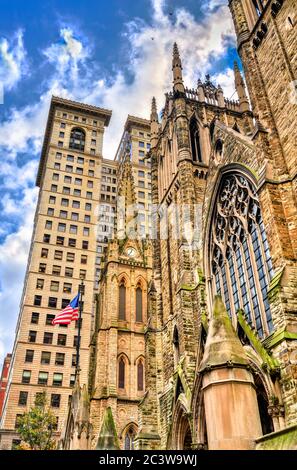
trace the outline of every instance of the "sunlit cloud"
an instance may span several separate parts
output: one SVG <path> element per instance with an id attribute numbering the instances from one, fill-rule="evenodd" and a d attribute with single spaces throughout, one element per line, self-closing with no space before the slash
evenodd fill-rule
<path id="1" fill-rule="evenodd" d="M 4 93 L 15 87 L 22 77 L 28 73 L 28 70 L 26 58 L 26 53 L 23 40 L 23 30 L 19 30 L 10 38 L 0 37 L 0 83 L 4 89 Z"/>

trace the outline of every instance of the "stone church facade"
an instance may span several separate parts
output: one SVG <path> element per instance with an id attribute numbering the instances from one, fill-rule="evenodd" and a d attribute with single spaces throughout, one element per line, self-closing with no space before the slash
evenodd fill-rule
<path id="1" fill-rule="evenodd" d="M 296 74 L 297 65 L 296 0 L 229 0 L 234 23 L 247 89 L 237 63 L 234 71 L 238 102 L 226 99 L 220 86 L 214 86 L 209 75 L 193 89 L 186 88 L 183 81 L 181 60 L 176 43 L 173 50 L 173 91 L 167 94 L 160 123 L 154 98 L 151 113 L 151 148 L 148 155 L 152 166 L 152 240 L 140 241 L 133 237 L 135 217 L 127 209 L 135 200 L 129 157 L 124 162 L 119 185 L 119 195 L 125 196 L 126 204 L 123 213 L 126 235 L 117 237 L 109 244 L 98 301 L 97 321 L 92 341 L 88 388 L 81 389 L 77 380 L 61 445 L 65 448 L 98 449 L 280 449 L 297 448 L 297 185 L 296 181 L 297 109 Z"/>

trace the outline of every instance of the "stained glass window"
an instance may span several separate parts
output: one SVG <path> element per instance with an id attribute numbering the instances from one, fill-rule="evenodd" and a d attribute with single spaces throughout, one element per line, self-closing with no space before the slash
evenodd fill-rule
<path id="1" fill-rule="evenodd" d="M 260 337 L 269 334 L 273 329 L 271 314 L 267 293 L 269 283 L 273 275 L 273 269 L 265 230 L 261 215 L 258 198 L 254 187 L 248 179 L 240 175 L 228 174 L 222 181 L 219 190 L 213 217 L 210 246 L 211 260 L 211 268 L 213 276 L 213 287 L 216 293 L 221 294 L 230 318 L 240 309 L 244 311 L 248 322 L 255 327 Z"/>
<path id="2" fill-rule="evenodd" d="M 132 427 L 130 428 L 129 428 L 125 436 L 125 450 L 132 450 L 134 449 L 134 445 L 135 435 L 136 435 L 135 431 L 133 427 Z"/>

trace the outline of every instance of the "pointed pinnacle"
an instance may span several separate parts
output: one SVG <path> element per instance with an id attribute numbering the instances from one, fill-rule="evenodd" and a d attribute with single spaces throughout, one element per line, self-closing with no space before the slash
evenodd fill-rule
<path id="1" fill-rule="evenodd" d="M 174 42 L 173 49 L 173 56 L 175 56 L 179 57 L 179 52 L 178 47 L 176 42 Z"/>
<path id="2" fill-rule="evenodd" d="M 152 113 L 156 113 L 157 112 L 156 99 L 154 96 L 152 99 L 151 111 Z"/>
<path id="3" fill-rule="evenodd" d="M 237 61 L 234 61 L 234 70 L 235 72 L 239 72 L 240 73 L 239 67 Z"/>
<path id="4" fill-rule="evenodd" d="M 151 122 L 156 121 L 158 122 L 158 117 L 156 101 L 155 97 L 152 98 L 151 110 L 151 114 L 150 118 Z"/>

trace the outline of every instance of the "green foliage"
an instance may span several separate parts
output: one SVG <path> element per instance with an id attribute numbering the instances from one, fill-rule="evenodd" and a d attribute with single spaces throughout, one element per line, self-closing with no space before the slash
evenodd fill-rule
<path id="1" fill-rule="evenodd" d="M 55 430 L 56 422 L 56 418 L 47 404 L 47 400 L 46 393 L 44 392 L 37 395 L 34 404 L 29 411 L 21 416 L 18 421 L 17 430 L 21 438 L 23 443 L 27 444 L 31 450 L 51 450 L 55 448 L 56 444 L 55 440 L 52 437 Z M 19 448 L 25 448 L 22 444 Z"/>

